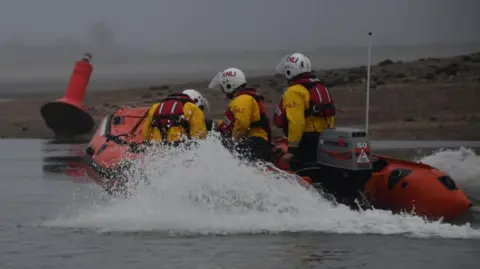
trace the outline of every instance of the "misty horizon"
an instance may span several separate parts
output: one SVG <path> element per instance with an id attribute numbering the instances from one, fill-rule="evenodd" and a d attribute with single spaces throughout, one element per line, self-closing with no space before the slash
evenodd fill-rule
<path id="1" fill-rule="evenodd" d="M 19 42 L 34 46 L 41 45 L 53 45 L 61 43 L 88 44 L 95 46 L 102 42 L 106 46 L 124 47 L 144 51 L 161 51 L 167 53 L 213 50 L 232 51 L 258 49 L 289 49 L 304 50 L 325 47 L 363 46 L 370 42 L 380 45 L 402 45 L 443 44 L 480 42 L 480 20 L 477 15 L 480 6 L 480 2 L 473 0 L 452 1 L 448 0 L 406 0 L 402 1 L 390 0 L 341 0 L 335 1 L 299 0 L 294 7 L 289 0 L 244 0 L 240 2 L 216 0 L 167 0 L 163 1 L 141 0 L 133 2 L 128 0 L 84 0 L 80 2 L 69 0 L 4 0 L 0 12 L 0 44 Z M 374 33 L 370 41 L 368 31 Z"/>
<path id="2" fill-rule="evenodd" d="M 3 61 L 21 62 L 23 58 L 28 59 L 37 53 L 41 56 L 44 52 L 54 63 L 56 58 L 68 57 L 90 51 L 101 59 L 124 54 L 139 55 L 171 55 L 200 53 L 273 52 L 297 51 L 314 52 L 318 50 L 337 48 L 344 49 L 364 47 L 370 43 L 378 47 L 455 45 L 480 43 L 480 20 L 477 15 L 480 5 L 478 0 L 425 0 L 421 1 L 411 0 L 398 1 L 394 0 L 298 0 L 295 6 L 286 0 L 244 0 L 240 2 L 220 0 L 166 0 L 162 1 L 146 0 L 133 1 L 125 0 L 84 0 L 80 2 L 71 0 L 3 0 L 0 12 L 0 56 Z M 40 59 L 35 56 L 32 60 Z"/>
<path id="3" fill-rule="evenodd" d="M 84 0 L 80 2 L 71 0 L 3 0 L 0 12 L 0 82 L 45 80 L 54 79 L 63 82 L 68 79 L 74 62 L 86 52 L 93 53 L 94 72 L 92 76 L 93 83 L 115 79 L 141 82 L 148 79 L 154 81 L 205 78 L 228 66 L 235 66 L 245 70 L 249 74 L 269 74 L 285 53 L 303 52 L 310 58 L 315 69 L 335 68 L 366 64 L 366 48 L 370 42 L 373 47 L 372 61 L 378 62 L 387 58 L 394 60 L 411 60 L 424 57 L 446 57 L 480 50 L 480 20 L 477 15 L 480 5 L 479 0 L 461 0 L 457 1 L 441 0 L 366 0 L 362 1 L 348 0 L 297 0 L 293 6 L 291 1 L 281 0 L 249 0 L 237 1 L 215 0 L 166 0 L 162 1 L 146 0 Z"/>

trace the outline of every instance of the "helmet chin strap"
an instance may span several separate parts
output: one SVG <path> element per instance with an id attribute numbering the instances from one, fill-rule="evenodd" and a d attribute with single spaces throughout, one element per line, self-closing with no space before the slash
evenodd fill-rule
<path id="1" fill-rule="evenodd" d="M 239 90 L 245 87 L 246 85 L 246 83 L 238 87 L 230 93 L 228 93 L 224 91 L 224 92 L 226 95 L 228 99 L 233 99 L 233 98 L 238 90 Z"/>

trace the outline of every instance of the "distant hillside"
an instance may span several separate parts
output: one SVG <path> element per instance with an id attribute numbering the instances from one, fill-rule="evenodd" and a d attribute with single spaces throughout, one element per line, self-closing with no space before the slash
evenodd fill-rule
<path id="1" fill-rule="evenodd" d="M 256 58 L 262 60 L 276 57 L 296 50 L 295 48 L 280 50 L 212 51 L 204 50 L 176 53 L 168 52 L 160 50 L 148 52 L 144 51 L 139 51 L 133 48 L 118 46 L 109 46 L 100 48 L 61 39 L 57 45 L 46 46 L 34 45 L 18 42 L 13 42 L 0 45 L 0 67 L 43 66 L 47 63 L 57 65 L 69 65 L 87 51 L 93 53 L 95 62 L 103 64 L 112 64 L 143 63 L 147 64 L 158 63 L 163 60 L 172 61 L 218 61 L 218 58 L 231 59 L 231 61 L 246 59 L 250 61 Z M 436 45 L 394 45 L 374 46 L 373 58 L 389 58 L 393 60 L 411 60 L 421 57 L 448 57 L 480 50 L 480 43 L 469 43 L 471 44 Z M 302 51 L 313 58 L 317 55 L 325 55 L 321 58 L 327 58 L 339 57 L 342 66 L 350 64 L 342 58 L 352 58 L 351 64 L 356 64 L 356 59 L 365 59 L 366 47 L 322 47 L 312 50 Z M 318 62 L 323 68 L 331 67 L 336 61 Z"/>

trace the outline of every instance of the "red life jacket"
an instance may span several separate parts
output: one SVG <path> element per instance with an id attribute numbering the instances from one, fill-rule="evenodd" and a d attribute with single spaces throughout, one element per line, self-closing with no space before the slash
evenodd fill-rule
<path id="1" fill-rule="evenodd" d="M 183 105 L 188 102 L 195 103 L 188 95 L 181 93 L 175 93 L 170 95 L 169 95 L 161 101 L 154 113 L 153 119 L 151 125 L 159 129 L 162 135 L 162 139 L 166 140 L 168 130 L 174 126 L 180 126 L 184 128 L 187 134 L 187 137 L 190 138 L 189 122 L 184 118 Z"/>
<path id="2" fill-rule="evenodd" d="M 250 127 L 251 128 L 261 127 L 267 133 L 268 137 L 268 142 L 271 142 L 271 128 L 270 123 L 268 117 L 267 110 L 264 101 L 264 97 L 255 90 L 250 88 L 245 88 L 238 91 L 237 96 L 244 94 L 251 96 L 255 99 L 259 107 L 260 113 L 260 120 L 255 122 L 251 122 Z M 225 136 L 231 136 L 235 121 L 235 117 L 229 107 L 225 113 L 224 120 L 218 129 L 221 134 Z"/>
<path id="3" fill-rule="evenodd" d="M 310 97 L 310 106 L 305 111 L 305 117 L 324 117 L 326 121 L 328 119 L 326 118 L 336 115 L 336 109 L 335 111 L 334 101 L 327 88 L 320 83 L 320 80 L 313 75 L 309 74 L 305 75 L 301 75 L 297 78 L 291 81 L 288 86 L 296 85 L 299 84 L 305 87 L 309 91 Z M 273 121 L 276 126 L 283 129 L 284 133 L 288 133 L 287 129 L 288 123 L 285 110 L 283 107 L 283 99 L 277 106 Z"/>

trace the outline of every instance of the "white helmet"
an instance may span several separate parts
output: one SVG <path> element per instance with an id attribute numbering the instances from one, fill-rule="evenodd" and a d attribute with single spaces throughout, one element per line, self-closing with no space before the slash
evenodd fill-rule
<path id="1" fill-rule="evenodd" d="M 203 110 L 206 108 L 209 112 L 209 104 L 208 100 L 204 97 L 202 96 L 200 92 L 194 89 L 187 89 L 182 92 L 182 93 L 187 95 L 195 102 L 197 106 Z"/>
<path id="2" fill-rule="evenodd" d="M 276 73 L 283 75 L 289 80 L 303 73 L 307 73 L 312 71 L 311 66 L 310 60 L 304 55 L 300 53 L 295 53 L 284 56 L 276 68 Z"/>
<path id="3" fill-rule="evenodd" d="M 228 68 L 221 72 L 220 72 L 213 78 L 208 87 L 209 88 L 215 89 L 220 87 L 221 90 L 227 94 L 231 94 L 232 93 L 241 86 L 247 83 L 245 74 L 241 70 L 237 68 Z"/>

